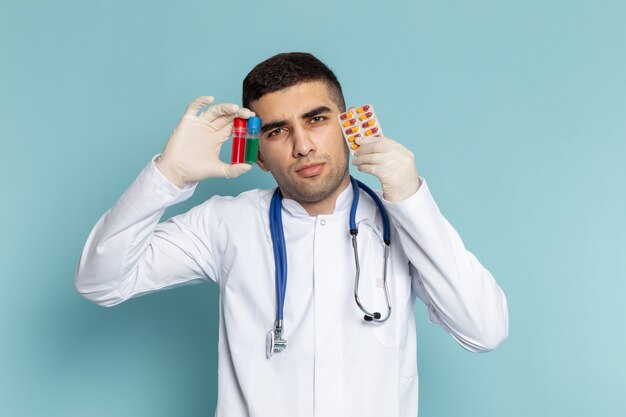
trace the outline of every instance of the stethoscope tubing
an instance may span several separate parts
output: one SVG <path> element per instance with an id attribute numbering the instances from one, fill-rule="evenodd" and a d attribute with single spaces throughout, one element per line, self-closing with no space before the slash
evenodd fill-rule
<path id="1" fill-rule="evenodd" d="M 282 219 L 282 195 L 278 187 L 272 198 L 270 222 L 272 240 L 274 252 L 276 275 L 277 322 L 282 322 L 283 318 L 284 302 L 286 292 L 287 276 L 286 249 Z"/>
<path id="2" fill-rule="evenodd" d="M 385 322 L 391 314 L 390 297 L 387 282 L 387 267 L 390 250 L 390 226 L 388 214 L 382 202 L 372 189 L 363 183 L 350 176 L 350 180 L 353 191 L 353 199 L 350 212 L 349 226 L 353 245 L 356 269 L 355 286 L 354 294 L 357 305 L 365 314 L 365 321 Z M 358 234 L 358 228 L 356 224 L 356 213 L 360 196 L 359 188 L 364 190 L 375 202 L 380 213 L 383 223 L 383 238 L 385 245 L 385 252 L 383 276 L 384 289 L 387 305 L 387 314 L 382 318 L 379 312 L 372 313 L 365 309 L 359 298 L 360 265 L 356 238 Z M 278 187 L 272 196 L 269 213 L 270 227 L 275 264 L 277 310 L 275 328 L 282 333 L 283 315 L 287 281 L 287 259 L 286 248 L 282 218 L 282 193 Z"/>
<path id="3" fill-rule="evenodd" d="M 353 202 L 350 214 L 350 226 L 351 234 L 353 230 L 358 230 L 356 226 L 356 213 L 359 197 L 359 188 L 363 189 L 375 202 L 381 215 L 383 223 L 383 238 L 386 245 L 390 246 L 390 231 L 388 214 L 381 200 L 372 189 L 360 181 L 350 176 L 353 190 Z"/>

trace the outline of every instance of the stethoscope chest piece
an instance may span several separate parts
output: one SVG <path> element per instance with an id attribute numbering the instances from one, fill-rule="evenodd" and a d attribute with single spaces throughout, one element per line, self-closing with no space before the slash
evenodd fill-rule
<path id="1" fill-rule="evenodd" d="M 277 327 L 269 332 L 268 333 L 266 339 L 266 355 L 268 359 L 275 353 L 279 353 L 283 351 L 287 346 L 287 342 L 282 336 L 282 327 Z"/>

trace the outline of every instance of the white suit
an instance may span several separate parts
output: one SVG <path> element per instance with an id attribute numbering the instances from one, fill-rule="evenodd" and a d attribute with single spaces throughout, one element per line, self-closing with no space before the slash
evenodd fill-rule
<path id="1" fill-rule="evenodd" d="M 220 287 L 218 402 L 216 416 L 291 417 L 388 417 L 417 415 L 418 389 L 414 303 L 416 295 L 427 304 L 431 320 L 449 332 L 463 347 L 474 352 L 493 349 L 508 336 L 508 315 L 506 297 L 491 275 L 464 246 L 459 236 L 438 210 L 423 179 L 420 189 L 407 200 L 397 203 L 383 201 L 391 219 L 391 251 L 388 279 L 393 313 L 386 323 L 365 322 L 353 296 L 355 268 L 348 223 L 352 194 L 351 184 L 339 195 L 333 214 L 310 217 L 300 204 L 287 198 L 283 199 L 283 219 L 287 253 L 288 277 L 284 313 L 286 350 L 267 359 L 265 353 L 266 334 L 273 328 L 276 312 L 274 262 L 268 215 L 273 190 L 251 190 L 236 197 L 215 196 L 187 212 L 158 224 L 166 208 L 191 197 L 195 184 L 179 190 L 156 169 L 153 158 L 113 207 L 102 216 L 89 235 L 77 269 L 76 289 L 87 299 L 104 306 L 112 306 L 138 295 L 192 283 L 215 281 Z M 358 237 L 361 266 L 360 297 L 368 310 L 386 312 L 384 293 L 381 287 L 383 249 L 373 228 L 361 223 Z M 382 230 L 381 218 L 372 199 L 361 190 L 356 221 L 365 220 Z"/>

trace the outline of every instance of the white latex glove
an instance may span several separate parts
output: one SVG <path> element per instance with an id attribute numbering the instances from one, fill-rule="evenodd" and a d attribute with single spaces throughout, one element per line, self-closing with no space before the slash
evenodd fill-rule
<path id="1" fill-rule="evenodd" d="M 420 188 L 420 182 L 416 167 L 413 153 L 401 144 L 389 138 L 383 137 L 362 137 L 355 140 L 360 147 L 354 152 L 353 165 L 357 166 L 359 171 L 369 173 L 379 178 L 382 187 L 384 199 L 389 202 L 400 202 L 413 195 Z"/>
<path id="2" fill-rule="evenodd" d="M 211 177 L 219 177 L 234 178 L 248 171 L 253 167 L 249 164 L 226 164 L 219 159 L 219 155 L 222 144 L 232 135 L 233 121 L 236 117 L 245 119 L 254 116 L 253 112 L 245 108 L 241 108 L 236 104 L 218 104 L 210 107 L 198 115 L 197 114 L 201 108 L 214 102 L 214 96 L 201 96 L 192 101 L 168 140 L 163 151 L 155 161 L 157 168 L 171 181 L 180 188 L 187 184 Z"/>

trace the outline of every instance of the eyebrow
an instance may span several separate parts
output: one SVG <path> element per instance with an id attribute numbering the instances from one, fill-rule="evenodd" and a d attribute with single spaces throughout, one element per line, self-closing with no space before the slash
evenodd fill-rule
<path id="1" fill-rule="evenodd" d="M 331 109 L 325 106 L 320 106 L 316 108 L 303 114 L 300 118 L 308 118 L 316 116 L 324 113 L 331 112 Z"/>
<path id="2" fill-rule="evenodd" d="M 324 113 L 331 112 L 332 110 L 326 106 L 320 106 L 307 112 L 301 115 L 301 118 L 304 119 L 310 118 Z M 266 124 L 261 127 L 261 133 L 264 133 L 270 130 L 277 128 L 282 127 L 288 124 L 287 120 L 278 120 L 280 121 L 271 122 Z"/>
<path id="3" fill-rule="evenodd" d="M 282 121 L 277 121 L 268 123 L 263 125 L 261 129 L 261 133 L 264 133 L 270 130 L 288 125 L 286 120 L 280 120 Z"/>

